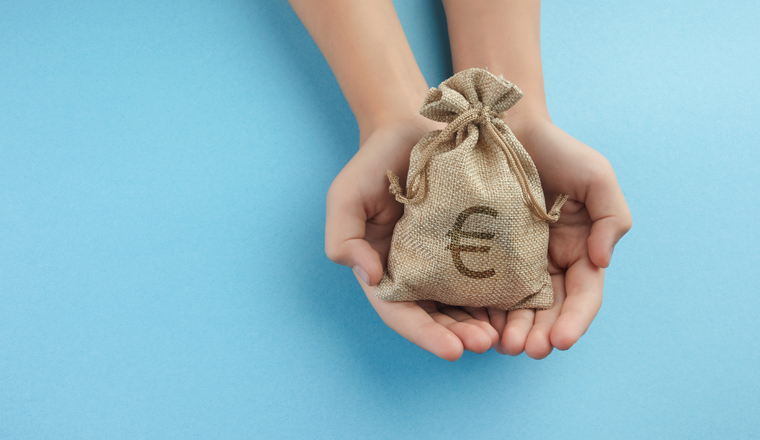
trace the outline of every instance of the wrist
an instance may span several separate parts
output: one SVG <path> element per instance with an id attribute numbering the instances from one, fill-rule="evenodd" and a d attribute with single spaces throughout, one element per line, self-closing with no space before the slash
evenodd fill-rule
<path id="1" fill-rule="evenodd" d="M 369 134 L 385 127 L 406 124 L 418 125 L 426 120 L 419 112 L 428 91 L 428 87 L 420 72 L 420 78 L 416 81 L 399 78 L 385 80 L 374 84 L 369 82 L 361 88 L 367 92 L 350 103 L 359 128 L 361 137 L 364 138 Z"/>
<path id="2" fill-rule="evenodd" d="M 523 97 L 518 100 L 516 104 L 506 111 L 508 116 L 518 116 L 525 119 L 538 118 L 551 120 L 546 102 L 542 73 L 539 66 L 520 65 L 516 65 L 494 61 L 495 57 L 485 57 L 480 61 L 471 61 L 455 65 L 455 73 L 473 67 L 486 68 L 491 73 L 497 76 L 502 75 L 504 79 L 518 87 L 523 93 Z"/>
<path id="3" fill-rule="evenodd" d="M 431 131 L 444 129 L 446 124 L 428 119 L 418 113 L 405 112 L 391 115 L 368 128 L 367 126 L 360 130 L 360 141 L 359 148 L 362 149 L 369 147 L 373 148 L 378 147 L 390 153 L 390 150 L 395 150 L 404 154 L 408 154 L 417 142 Z M 401 142 L 367 142 L 368 139 L 373 138 L 385 139 L 387 137 L 394 139 L 405 139 Z"/>
<path id="4" fill-rule="evenodd" d="M 513 132 L 518 131 L 524 128 L 531 127 L 548 123 L 553 124 L 553 123 L 547 110 L 541 109 L 536 110 L 527 108 L 523 108 L 513 112 L 511 108 L 508 110 L 504 119 L 504 120 Z"/>
<path id="5" fill-rule="evenodd" d="M 361 132 L 368 133 L 384 125 L 417 113 L 428 90 L 428 86 L 415 60 L 392 2 L 384 0 L 361 1 L 341 0 L 326 0 L 317 2 L 306 0 L 290 0 L 291 5 L 317 44 L 331 68 L 345 97 L 355 116 Z"/>
<path id="6" fill-rule="evenodd" d="M 551 120 L 542 113 L 522 112 L 523 113 L 510 114 L 508 113 L 504 119 L 505 122 L 521 143 L 529 138 L 534 130 L 539 129 L 547 124 L 552 124 Z"/>
<path id="7" fill-rule="evenodd" d="M 544 120 L 551 122 L 551 118 L 546 103 L 543 93 L 539 96 L 528 96 L 529 92 L 524 91 L 524 95 L 514 106 L 507 110 L 506 115 L 506 119 L 518 119 L 526 121 Z"/>
<path id="8" fill-rule="evenodd" d="M 443 0 L 448 25 L 454 71 L 456 72 L 473 67 L 486 68 L 494 75 L 501 75 L 520 89 L 525 95 L 506 113 L 510 115 L 536 115 L 550 120 L 545 97 L 540 44 L 540 0 L 505 0 L 497 2 L 486 0 L 473 0 L 466 2 L 451 0 Z"/>

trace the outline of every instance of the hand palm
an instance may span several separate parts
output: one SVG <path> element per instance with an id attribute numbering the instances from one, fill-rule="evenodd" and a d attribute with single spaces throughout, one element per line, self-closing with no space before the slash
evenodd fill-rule
<path id="1" fill-rule="evenodd" d="M 374 287 L 380 280 L 390 247 L 394 226 L 403 213 L 403 207 L 389 194 L 386 170 L 391 169 L 403 177 L 407 173 L 411 148 L 429 131 L 443 128 L 443 125 L 426 120 L 399 124 L 376 131 L 367 137 L 359 151 L 335 179 L 328 193 L 326 232 L 326 251 L 331 260 L 354 268 L 367 297 L 383 321 L 400 334 L 421 347 L 445 359 L 454 360 L 461 356 L 463 349 L 484 353 L 498 342 L 499 336 L 488 318 L 501 316 L 502 326 L 506 316 L 504 312 L 469 309 L 447 306 L 430 301 L 410 302 L 384 302 L 374 296 Z"/>
<path id="2" fill-rule="evenodd" d="M 570 194 L 570 198 L 562 208 L 560 220 L 550 226 L 549 251 L 549 269 L 555 291 L 555 303 L 552 309 L 543 311 L 517 310 L 509 313 L 499 350 L 515 356 L 524 350 L 531 357 L 542 358 L 548 355 L 553 348 L 568 349 L 585 333 L 601 306 L 604 274 L 604 267 L 608 266 L 614 244 L 630 229 L 631 221 L 629 212 L 610 165 L 602 155 L 568 135 L 547 120 L 537 118 L 527 119 L 518 117 L 507 121 L 533 159 L 541 177 L 547 200 L 553 201 L 558 193 Z"/>
<path id="3" fill-rule="evenodd" d="M 328 192 L 326 232 L 326 254 L 334 261 L 353 268 L 370 302 L 386 324 L 413 343 L 445 359 L 456 360 L 464 349 L 482 353 L 495 345 L 499 352 L 515 355 L 525 351 L 530 357 L 543 358 L 555 348 L 566 349 L 573 345 L 587 329 L 601 305 L 604 270 L 611 257 L 611 247 L 630 227 L 630 216 L 609 163 L 600 154 L 569 136 L 548 121 L 512 119 L 508 122 L 533 159 L 541 176 L 547 200 L 553 201 L 558 193 L 570 193 L 570 198 L 563 208 L 560 220 L 550 226 L 549 253 L 549 269 L 555 290 L 555 304 L 552 309 L 539 311 L 525 309 L 508 312 L 494 310 L 452 307 L 427 301 L 413 302 L 384 302 L 374 296 L 374 287 L 380 281 L 389 250 L 394 226 L 403 213 L 403 207 L 388 192 L 386 170 L 391 169 L 401 177 L 406 175 L 411 148 L 428 132 L 444 126 L 427 120 L 417 120 L 397 124 L 374 131 L 362 142 L 362 147 L 336 178 Z"/>

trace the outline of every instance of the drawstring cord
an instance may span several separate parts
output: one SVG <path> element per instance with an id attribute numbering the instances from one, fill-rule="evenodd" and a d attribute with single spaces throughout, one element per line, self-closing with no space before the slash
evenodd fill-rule
<path id="1" fill-rule="evenodd" d="M 558 220 L 561 208 L 569 196 L 560 193 L 548 214 L 538 201 L 531 188 L 528 177 L 512 145 L 512 139 L 506 139 L 494 126 L 492 119 L 499 117 L 489 107 L 479 102 L 464 112 L 442 130 L 433 142 L 427 145 L 421 159 L 421 166 L 408 178 L 406 195 L 405 197 L 397 176 L 388 169 L 387 173 L 390 183 L 389 192 L 394 195 L 399 202 L 412 205 L 420 203 L 424 198 L 427 192 L 427 170 L 429 162 L 438 148 L 461 128 L 472 122 L 477 123 L 483 132 L 487 133 L 501 148 L 506 157 L 509 166 L 515 175 L 527 205 L 535 217 L 552 223 Z"/>

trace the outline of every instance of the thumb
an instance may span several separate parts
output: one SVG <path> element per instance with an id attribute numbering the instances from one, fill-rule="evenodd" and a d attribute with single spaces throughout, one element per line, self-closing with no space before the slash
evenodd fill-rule
<path id="1" fill-rule="evenodd" d="M 611 216 L 594 221 L 591 228 L 591 232 L 587 242 L 590 260 L 598 267 L 605 268 L 609 266 L 615 246 L 620 239 L 627 233 L 631 226 L 630 218 L 627 220 L 623 218 L 615 216 Z"/>
<path id="2" fill-rule="evenodd" d="M 331 187 L 327 199 L 327 210 L 325 232 L 325 252 L 328 258 L 334 262 L 350 267 L 369 286 L 374 286 L 378 284 L 383 274 L 383 267 L 379 253 L 365 239 L 367 215 L 359 196 L 351 191 L 345 192 L 339 187 Z"/>
<path id="3" fill-rule="evenodd" d="M 379 254 L 371 246 L 368 242 L 362 239 L 350 239 L 337 244 L 337 249 L 329 250 L 326 241 L 326 251 L 328 258 L 337 263 L 350 267 L 356 274 L 361 279 L 369 286 L 374 286 L 378 284 L 383 274 L 383 269 Z"/>
<path id="4" fill-rule="evenodd" d="M 592 263 L 598 267 L 605 268 L 609 266 L 614 248 L 617 243 L 632 227 L 632 218 L 628 207 L 611 166 L 601 168 L 603 172 L 591 184 L 584 202 L 587 208 L 592 221 L 591 231 L 587 242 L 589 255 Z"/>

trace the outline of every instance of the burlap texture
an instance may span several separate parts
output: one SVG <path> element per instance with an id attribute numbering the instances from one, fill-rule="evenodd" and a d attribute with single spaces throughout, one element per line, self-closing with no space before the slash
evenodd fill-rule
<path id="1" fill-rule="evenodd" d="M 446 129 L 431 132 L 417 143 L 411 153 L 406 196 L 402 192 L 394 175 L 389 171 L 392 192 L 405 206 L 404 214 L 395 226 L 386 271 L 375 292 L 378 298 L 390 301 L 433 300 L 456 306 L 488 307 L 505 310 L 524 308 L 547 309 L 552 306 L 554 297 L 550 276 L 547 271 L 548 222 L 555 221 L 566 196 L 561 196 L 547 214 L 538 173 L 530 157 L 500 117 L 524 95 L 514 84 L 483 69 L 473 68 L 456 74 L 429 92 L 419 113 L 430 119 L 450 123 Z"/>

